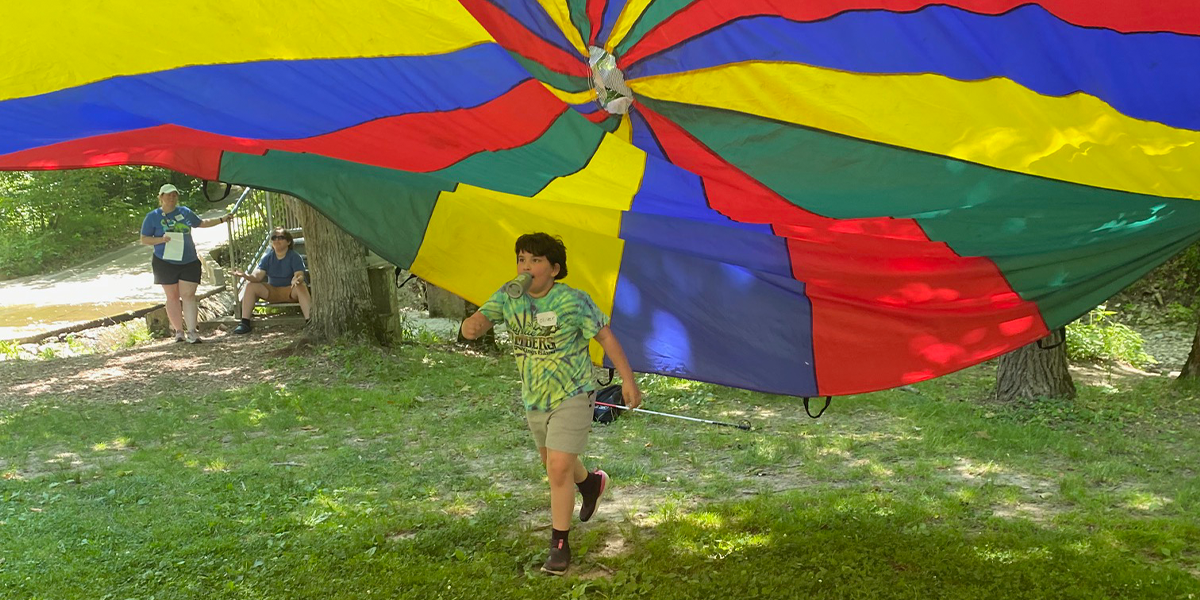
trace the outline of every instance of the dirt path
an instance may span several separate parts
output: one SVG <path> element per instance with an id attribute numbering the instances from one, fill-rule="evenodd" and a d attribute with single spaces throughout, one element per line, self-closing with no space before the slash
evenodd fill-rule
<path id="1" fill-rule="evenodd" d="M 176 343 L 170 339 L 150 342 L 119 351 L 43 360 L 9 360 L 0 362 L 0 410 L 22 406 L 45 394 L 70 395 L 85 403 L 137 402 L 166 391 L 194 388 L 202 384 L 205 393 L 237 388 L 253 383 L 275 379 L 278 374 L 262 366 L 265 358 L 289 347 L 300 337 L 301 322 L 294 319 L 281 319 L 275 322 L 260 323 L 252 335 L 236 336 L 220 328 L 203 336 L 204 342 L 199 344 Z"/>

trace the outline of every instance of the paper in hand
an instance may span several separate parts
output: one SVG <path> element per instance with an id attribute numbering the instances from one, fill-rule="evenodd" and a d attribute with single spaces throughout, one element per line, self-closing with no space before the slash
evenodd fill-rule
<path id="1" fill-rule="evenodd" d="M 162 257 L 165 260 L 174 261 L 178 261 L 182 260 L 185 246 L 185 234 L 176 232 L 167 232 L 171 238 L 165 244 Z"/>

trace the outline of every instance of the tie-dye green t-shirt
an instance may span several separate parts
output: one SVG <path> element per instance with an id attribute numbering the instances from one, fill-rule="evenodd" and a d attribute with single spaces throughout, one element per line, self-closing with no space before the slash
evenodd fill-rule
<path id="1" fill-rule="evenodd" d="M 595 389 L 588 347 L 589 342 L 608 322 L 608 317 L 600 311 L 588 294 L 561 283 L 555 283 L 544 297 L 535 299 L 525 295 L 513 300 L 500 289 L 478 309 L 490 322 L 506 324 L 523 384 L 522 398 L 527 411 L 550 411 L 567 398 Z"/>

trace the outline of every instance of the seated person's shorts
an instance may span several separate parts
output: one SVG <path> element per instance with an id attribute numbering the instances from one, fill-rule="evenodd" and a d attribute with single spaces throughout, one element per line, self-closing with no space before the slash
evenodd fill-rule
<path id="1" fill-rule="evenodd" d="M 539 449 L 544 447 L 553 450 L 579 455 L 585 451 L 592 424 L 595 403 L 595 392 L 587 392 L 566 399 L 549 412 L 537 411 L 526 411 L 528 426 Z"/>
<path id="2" fill-rule="evenodd" d="M 287 303 L 292 301 L 291 295 L 292 287 L 288 286 L 277 287 L 264 283 L 264 285 L 267 290 L 267 297 L 266 299 L 268 303 Z"/>

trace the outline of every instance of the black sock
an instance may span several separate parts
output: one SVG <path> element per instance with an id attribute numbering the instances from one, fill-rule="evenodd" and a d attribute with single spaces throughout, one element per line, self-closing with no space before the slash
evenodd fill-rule
<path id="1" fill-rule="evenodd" d="M 247 318 L 242 318 L 240 322 L 243 324 L 250 325 L 251 323 L 251 319 Z"/>
<path id="2" fill-rule="evenodd" d="M 569 530 L 558 530 L 552 528 L 552 532 L 551 543 L 559 541 L 557 540 L 562 540 L 564 545 L 567 544 Z"/>
<path id="3" fill-rule="evenodd" d="M 594 494 L 598 492 L 601 481 L 601 477 L 596 472 L 589 472 L 585 480 L 577 483 L 577 487 L 581 494 Z"/>

